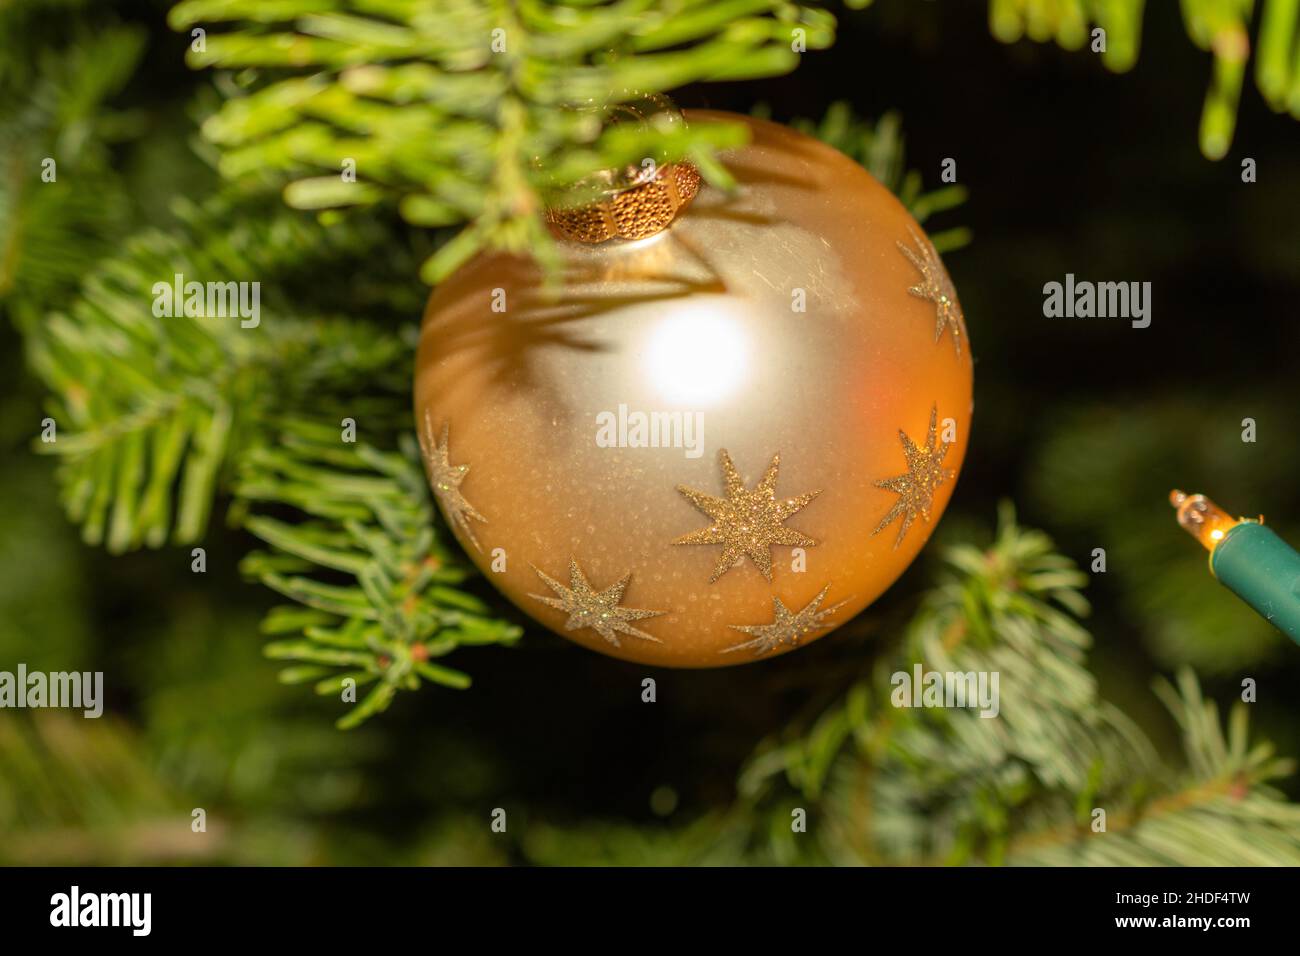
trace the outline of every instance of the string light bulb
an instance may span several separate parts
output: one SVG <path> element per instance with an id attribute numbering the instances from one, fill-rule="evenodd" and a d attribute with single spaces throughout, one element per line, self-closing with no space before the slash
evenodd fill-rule
<path id="1" fill-rule="evenodd" d="M 1204 495 L 1172 490 L 1169 496 L 1170 504 L 1176 509 L 1178 523 L 1208 550 L 1211 573 L 1255 610 L 1298 643 L 1300 639 L 1300 554 L 1264 524 L 1263 515 L 1255 519 L 1233 517 Z"/>
<path id="2" fill-rule="evenodd" d="M 1175 488 L 1169 495 L 1170 504 L 1177 510 L 1177 519 L 1180 525 L 1209 551 L 1213 552 L 1217 545 L 1240 520 L 1232 517 L 1211 500 L 1202 494 L 1189 495 Z"/>

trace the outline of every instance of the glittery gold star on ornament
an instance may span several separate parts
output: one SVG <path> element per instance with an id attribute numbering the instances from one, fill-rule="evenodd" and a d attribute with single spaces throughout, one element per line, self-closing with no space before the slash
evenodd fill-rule
<path id="1" fill-rule="evenodd" d="M 765 655 L 779 647 L 787 645 L 795 648 L 806 635 L 832 627 L 824 621 L 846 602 L 842 601 L 828 607 L 819 609 L 830 588 L 828 583 L 814 599 L 798 612 L 791 612 L 778 597 L 773 597 L 774 622 L 766 625 L 729 625 L 734 629 L 755 636 L 752 640 L 724 648 L 720 653 L 727 653 L 738 650 L 753 649 L 755 657 Z"/>
<path id="2" fill-rule="evenodd" d="M 431 486 L 435 496 L 451 523 L 462 531 L 477 550 L 482 550 L 469 523 L 470 518 L 487 524 L 487 519 L 468 502 L 458 488 L 470 469 L 469 464 L 451 465 L 449 461 L 449 426 L 444 423 L 439 441 L 434 440 L 431 420 L 427 412 L 425 418 L 425 458 Z"/>
<path id="3" fill-rule="evenodd" d="M 942 463 L 950 447 L 951 442 L 942 442 L 936 447 L 937 406 L 932 406 L 925 448 L 918 448 L 900 428 L 899 435 L 909 471 L 897 477 L 875 481 L 877 487 L 896 492 L 900 496 L 872 533 L 877 534 L 901 515 L 902 522 L 893 548 L 899 547 L 914 518 L 920 515 L 928 524 L 934 493 L 942 483 L 953 476 L 954 470 L 942 467 Z"/>
<path id="4" fill-rule="evenodd" d="M 593 589 L 575 559 L 570 558 L 570 586 L 567 588 L 535 567 L 537 574 L 558 597 L 534 594 L 530 596 L 569 615 L 564 625 L 567 630 L 592 629 L 614 647 L 620 647 L 616 632 L 661 644 L 659 639 L 632 626 L 630 622 L 657 616 L 667 612 L 626 608 L 618 606 L 631 576 L 630 572 L 608 589 L 598 592 Z"/>
<path id="5" fill-rule="evenodd" d="M 812 501 L 821 491 L 779 500 L 775 492 L 780 453 L 775 454 L 766 472 L 754 490 L 748 491 L 725 448 L 720 454 L 726 497 L 720 499 L 680 485 L 677 490 L 699 510 L 714 520 L 710 526 L 678 538 L 673 544 L 723 544 L 723 552 L 710 580 L 711 584 L 746 557 L 750 558 L 767 580 L 771 581 L 771 546 L 814 546 L 817 542 L 784 525 L 784 521 Z"/>
<path id="6" fill-rule="evenodd" d="M 939 257 L 928 239 L 919 235 L 909 227 L 909 232 L 917 243 L 918 253 L 901 242 L 896 243 L 903 254 L 921 274 L 921 281 L 907 290 L 913 295 L 935 303 L 936 322 L 935 333 L 935 343 L 940 340 L 946 327 L 950 329 L 957 354 L 961 352 L 962 313 L 953 285 Z"/>

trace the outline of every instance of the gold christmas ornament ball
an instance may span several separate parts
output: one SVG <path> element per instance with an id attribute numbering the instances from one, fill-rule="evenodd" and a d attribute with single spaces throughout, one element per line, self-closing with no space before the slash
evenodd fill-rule
<path id="1" fill-rule="evenodd" d="M 827 634 L 873 602 L 915 559 L 944 511 L 965 456 L 972 413 L 972 360 L 962 312 L 947 273 L 927 237 L 899 201 L 860 166 L 826 144 L 777 124 L 728 114 L 687 113 L 687 119 L 723 118 L 748 124 L 752 141 L 722 156 L 740 186 L 729 194 L 671 169 L 646 184 L 651 219 L 672 221 L 643 239 L 561 242 L 562 274 L 549 285 L 533 261 L 503 254 L 481 254 L 436 288 L 427 305 L 417 363 L 413 404 L 430 481 L 441 511 L 469 556 L 504 595 L 546 627 L 593 650 L 651 665 L 721 667 L 780 655 Z M 568 224 L 595 240 L 646 220 L 635 195 L 551 220 L 560 236 Z"/>

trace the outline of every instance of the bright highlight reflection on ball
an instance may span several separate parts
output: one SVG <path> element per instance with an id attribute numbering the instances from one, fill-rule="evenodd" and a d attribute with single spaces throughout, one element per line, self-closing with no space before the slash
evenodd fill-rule
<path id="1" fill-rule="evenodd" d="M 742 317 L 729 314 L 725 298 L 715 302 L 706 297 L 703 302 L 659 322 L 649 334 L 646 369 L 653 391 L 666 406 L 687 405 L 708 407 L 729 396 L 743 380 L 748 364 L 748 345 Z"/>

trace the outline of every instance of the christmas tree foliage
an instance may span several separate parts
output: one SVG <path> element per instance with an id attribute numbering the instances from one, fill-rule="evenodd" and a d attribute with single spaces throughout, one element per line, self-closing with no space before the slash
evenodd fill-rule
<path id="1" fill-rule="evenodd" d="M 689 156 L 717 184 L 731 181 L 715 157 L 717 147 L 738 143 L 740 130 L 705 123 L 669 131 L 623 125 L 604 130 L 591 107 L 704 80 L 738 80 L 789 72 L 799 61 L 790 39 L 797 32 L 805 49 L 825 47 L 831 41 L 834 20 L 823 11 L 784 0 L 730 5 L 694 0 L 658 5 L 639 2 L 561 5 L 451 0 L 348 4 L 229 2 L 189 1 L 174 7 L 169 21 L 179 29 L 231 26 L 198 42 L 190 63 L 234 69 L 277 68 L 290 74 L 229 102 L 203 125 L 206 136 L 226 149 L 221 168 L 226 176 L 290 174 L 284 198 L 298 208 L 315 209 L 374 203 L 389 193 L 401 196 L 401 214 L 414 224 L 433 227 L 472 222 L 428 260 L 423 275 L 435 283 L 485 245 L 546 255 L 550 240 L 538 214 L 547 191 L 573 184 L 598 170 L 637 163 L 647 156 L 662 164 Z M 369 172 L 360 189 L 333 173 L 348 161 Z"/>
<path id="2" fill-rule="evenodd" d="M 4 519 L 0 534 L 0 668 L 103 670 L 120 676 L 102 721 L 46 711 L 0 715 L 0 863 L 407 863 L 1300 864 L 1300 815 L 1290 771 L 1235 703 L 1224 718 L 1195 675 L 1234 697 L 1242 679 L 1288 667 L 1278 635 L 1205 585 L 1203 564 L 1157 518 L 1132 520 L 1099 491 L 1175 463 L 1252 493 L 1292 487 L 1295 455 L 1245 463 L 1229 449 L 1177 441 L 1188 415 L 1214 415 L 1196 387 L 1125 412 L 1079 395 L 1025 455 L 1024 481 L 960 501 L 930 549 L 936 564 L 910 573 L 888 600 L 801 657 L 679 682 L 678 727 L 725 726 L 698 748 L 717 773 L 695 788 L 624 775 L 652 793 L 649 818 L 618 803 L 542 789 L 546 768 L 583 760 L 571 735 L 531 736 L 532 715 L 588 698 L 572 725 L 620 712 L 598 667 L 630 672 L 531 630 L 480 578 L 437 513 L 417 448 L 409 401 L 417 322 L 429 290 L 482 249 L 506 249 L 556 263 L 542 209 L 604 169 L 689 158 L 714 189 L 733 183 L 719 153 L 744 140 L 739 123 L 603 126 L 595 108 L 667 92 L 688 106 L 718 98 L 804 129 L 856 159 L 900 197 L 942 250 L 974 255 L 980 236 L 963 224 L 968 188 L 908 167 L 898 113 L 864 120 L 846 83 L 783 104 L 778 80 L 875 24 L 930 35 L 959 5 L 850 4 L 850 11 L 779 0 L 625 0 L 549 3 L 496 0 L 183 0 L 175 5 L 11 0 L 0 8 L 0 310 L 6 318 Z M 1300 116 L 1297 3 L 1264 0 L 1252 43 L 1250 2 L 1187 0 L 1180 24 L 1213 64 L 1199 134 L 1207 158 L 1230 150 L 1248 62 L 1267 106 Z M 981 29 L 1004 43 L 1056 41 L 1075 63 L 1104 30 L 1103 66 L 1118 73 L 1134 67 L 1146 13 L 1140 2 L 990 0 Z M 901 706 L 896 677 L 914 670 L 1000 674 L 1000 714 Z M 1003 507 L 991 540 L 980 527 L 1008 489 L 1082 561 L 1099 534 L 1110 549 L 1094 658 L 1079 564 Z M 214 276 L 259 287 L 257 314 L 212 322 L 169 300 L 175 276 Z M 982 375 L 995 377 L 1015 334 L 967 304 Z M 524 820 L 496 839 L 482 823 L 483 807 L 510 804 Z M 1294 713 L 1261 708 L 1270 733 L 1295 751 Z M 990 418 L 1016 419 L 1006 380 L 989 388 Z M 1260 385 L 1232 401 L 1263 408 L 1284 398 Z M 535 667 L 547 688 L 525 688 L 508 675 Z M 513 693 L 474 688 L 480 668 Z M 204 809 L 205 837 L 191 840 L 194 808 Z M 1160 671 L 1154 695 L 1131 672 Z M 755 700 L 732 715 L 717 700 Z M 989 435 L 991 458 L 1012 441 Z"/>

